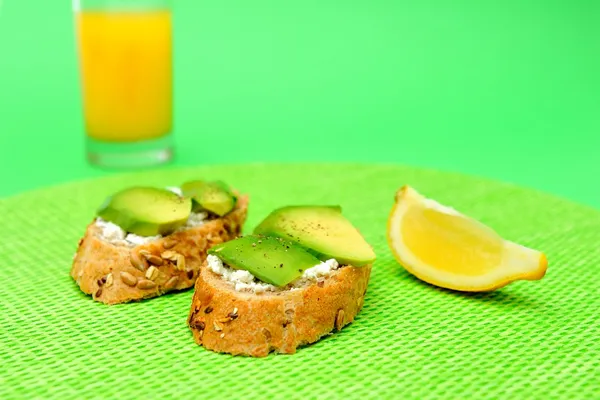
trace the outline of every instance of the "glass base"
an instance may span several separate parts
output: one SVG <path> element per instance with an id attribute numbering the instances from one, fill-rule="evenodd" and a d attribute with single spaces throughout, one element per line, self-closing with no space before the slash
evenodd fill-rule
<path id="1" fill-rule="evenodd" d="M 86 136 L 86 144 L 87 158 L 90 163 L 103 167 L 112 168 L 130 168 L 154 166 L 166 163 L 172 159 L 172 135 L 170 134 L 159 138 L 144 141 L 130 142 L 112 142 L 100 141 Z"/>

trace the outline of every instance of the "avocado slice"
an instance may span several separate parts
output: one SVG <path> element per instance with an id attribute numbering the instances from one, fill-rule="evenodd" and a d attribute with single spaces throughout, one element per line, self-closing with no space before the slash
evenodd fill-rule
<path id="1" fill-rule="evenodd" d="M 123 190 L 107 198 L 103 205 L 97 211 L 98 216 L 119 226 L 124 230 L 142 236 L 167 235 L 186 223 L 191 211 L 191 200 L 180 196 L 168 190 L 150 187 L 132 187 Z"/>
<path id="2" fill-rule="evenodd" d="M 237 198 L 231 191 L 228 185 L 221 181 L 204 182 L 196 179 L 196 181 L 185 182 L 181 187 L 184 196 L 192 198 L 193 204 L 193 211 L 197 212 L 206 210 L 219 216 L 223 216 L 230 212 L 235 206 Z"/>
<path id="3" fill-rule="evenodd" d="M 281 238 L 256 235 L 249 235 L 214 246 L 207 253 L 217 256 L 232 268 L 246 270 L 262 281 L 281 287 L 286 285 L 301 276 L 305 270 L 320 264 L 320 260 L 293 242 Z"/>
<path id="4" fill-rule="evenodd" d="M 340 206 L 288 206 L 275 210 L 255 228 L 254 233 L 281 237 L 296 242 L 316 255 L 322 260 L 335 258 L 338 262 L 355 266 L 362 266 L 372 263 L 377 257 L 370 246 L 351 223 L 342 215 Z"/>

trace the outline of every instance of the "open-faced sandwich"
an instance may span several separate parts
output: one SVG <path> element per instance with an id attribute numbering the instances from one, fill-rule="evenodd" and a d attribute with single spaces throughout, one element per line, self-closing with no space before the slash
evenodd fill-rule
<path id="1" fill-rule="evenodd" d="M 72 266 L 71 275 L 84 293 L 91 294 L 94 300 L 109 304 L 120 303 L 158 296 L 169 291 L 192 287 L 206 258 L 207 248 L 238 237 L 246 218 L 248 202 L 247 196 L 240 196 L 221 181 L 210 182 L 192 181 L 184 184 L 179 188 L 130 187 L 110 196 L 98 210 L 95 218 L 88 226 L 84 236 L 80 241 Z"/>
<path id="2" fill-rule="evenodd" d="M 373 263 L 376 257 L 372 249 L 352 224 L 343 216 L 339 207 L 319 206 L 291 206 L 275 210 L 255 229 L 254 234 L 213 246 L 196 282 L 188 323 L 196 342 L 208 349 L 218 352 L 263 357 L 272 351 L 280 353 L 295 353 L 297 347 L 318 341 L 323 336 L 352 322 L 362 307 Z"/>

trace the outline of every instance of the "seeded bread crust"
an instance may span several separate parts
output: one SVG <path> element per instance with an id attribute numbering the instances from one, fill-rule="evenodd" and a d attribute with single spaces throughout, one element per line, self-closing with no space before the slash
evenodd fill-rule
<path id="1" fill-rule="evenodd" d="M 223 217 L 211 220 L 200 226 L 174 233 L 146 244 L 130 247 L 110 244 L 100 238 L 100 230 L 93 222 L 88 225 L 84 237 L 80 240 L 78 249 L 74 258 L 70 274 L 84 293 L 91 294 L 94 300 L 108 304 L 122 303 L 159 296 L 169 291 L 186 289 L 192 286 L 197 279 L 199 270 L 206 259 L 206 251 L 213 245 L 234 239 L 239 236 L 247 215 L 248 200 L 247 196 L 240 196 L 234 210 Z"/>
<path id="2" fill-rule="evenodd" d="M 196 343 L 216 352 L 257 357 L 265 357 L 272 351 L 279 353 L 292 354 L 296 352 L 297 347 L 315 342 L 325 335 L 335 330 L 339 331 L 346 325 L 352 322 L 362 307 L 371 271 L 371 265 L 360 267 L 342 266 L 325 280 L 301 289 L 257 294 L 237 291 L 219 276 L 206 267 L 201 269 L 200 275 L 195 284 L 195 291 L 188 319 L 188 323 Z"/>

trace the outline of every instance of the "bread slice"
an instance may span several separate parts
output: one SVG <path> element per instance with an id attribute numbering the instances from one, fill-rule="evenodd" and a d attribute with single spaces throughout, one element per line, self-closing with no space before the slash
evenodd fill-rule
<path id="1" fill-rule="evenodd" d="M 206 258 L 206 252 L 212 245 L 233 239 L 239 236 L 247 215 L 248 200 L 247 196 L 240 196 L 234 209 L 224 217 L 211 219 L 199 226 L 178 231 L 145 244 L 130 247 L 126 245 L 116 245 L 108 242 L 102 238 L 100 228 L 93 222 L 88 225 L 85 235 L 80 241 L 78 249 L 74 258 L 70 274 L 84 293 L 91 294 L 94 300 L 109 304 L 121 303 L 155 297 L 170 291 L 185 289 L 193 286 L 199 271 Z"/>
<path id="2" fill-rule="evenodd" d="M 301 288 L 274 292 L 265 292 L 258 294 L 251 292 L 236 291 L 233 286 L 207 267 L 203 267 L 195 284 L 195 291 L 188 319 L 188 323 L 195 341 L 206 348 L 218 352 L 257 357 L 267 356 L 271 351 L 279 353 L 294 354 L 298 347 L 318 341 L 323 336 L 352 322 L 362 307 L 371 271 L 371 265 L 362 267 L 342 266 L 324 280 Z"/>

